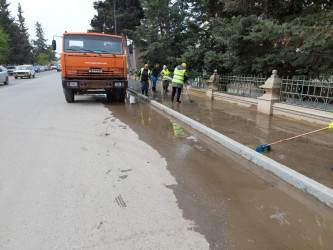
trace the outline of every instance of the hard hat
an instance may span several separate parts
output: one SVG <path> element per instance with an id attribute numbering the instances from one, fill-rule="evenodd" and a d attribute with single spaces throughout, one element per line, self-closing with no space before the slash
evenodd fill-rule
<path id="1" fill-rule="evenodd" d="M 186 63 L 182 63 L 182 66 L 186 67 L 187 66 Z"/>
<path id="2" fill-rule="evenodd" d="M 165 66 L 164 64 L 163 68 L 167 68 L 166 64 Z"/>

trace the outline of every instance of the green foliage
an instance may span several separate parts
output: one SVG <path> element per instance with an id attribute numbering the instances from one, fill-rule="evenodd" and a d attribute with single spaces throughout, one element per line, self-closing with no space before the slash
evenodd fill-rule
<path id="1" fill-rule="evenodd" d="M 39 65 L 46 65 L 50 62 L 49 59 L 49 55 L 45 53 L 40 53 L 37 55 L 37 59 L 36 63 Z"/>
<path id="2" fill-rule="evenodd" d="M 333 63 L 332 57 L 333 51 L 333 31 L 332 27 L 333 13 L 333 1 L 327 0 L 314 1 L 304 0 L 272 1 L 243 0 L 140 0 L 131 2 L 140 12 L 139 18 L 134 21 L 132 14 L 126 17 L 132 25 L 122 29 L 134 40 L 135 46 L 139 49 L 142 62 L 149 62 L 151 67 L 156 62 L 167 65 L 172 68 L 184 61 L 188 63 L 188 69 L 194 72 L 211 71 L 216 69 L 221 73 L 229 73 L 245 75 L 270 75 L 273 69 L 277 69 L 280 75 L 287 76 L 304 75 L 310 77 L 315 77 L 325 75 L 332 75 Z M 100 31 L 113 32 L 113 0 L 97 1 L 94 5 L 99 14 L 92 21 Z M 125 9 L 121 11 L 116 10 L 120 20 L 128 14 Z M 117 1 L 117 5 L 121 6 L 123 1 Z M 138 15 L 134 10 L 133 15 Z"/>
<path id="3" fill-rule="evenodd" d="M 33 41 L 33 42 L 35 46 L 33 50 L 34 61 L 38 64 L 44 65 L 49 63 L 51 61 L 55 61 L 56 59 L 55 53 L 52 49 L 52 46 L 47 46 L 46 44 L 46 40 L 44 37 L 44 32 L 42 27 L 40 23 L 36 21 L 36 35 L 37 39 Z M 43 63 L 39 62 L 43 61 Z"/>
<path id="4" fill-rule="evenodd" d="M 25 19 L 23 16 L 23 12 L 20 2 L 18 5 L 18 16 L 17 14 L 18 20 L 18 26 L 20 31 L 19 35 L 20 37 L 20 44 L 18 53 L 16 55 L 16 62 L 19 64 L 29 63 L 32 62 L 32 47 L 30 44 L 29 39 L 29 35 L 27 31 L 28 30 L 25 26 Z"/>
<path id="5" fill-rule="evenodd" d="M 136 26 L 140 26 L 140 21 L 143 16 L 143 12 L 139 0 L 116 0 L 116 15 L 117 31 L 117 35 L 123 34 L 131 38 L 131 30 L 134 30 Z M 115 34 L 114 11 L 114 0 L 106 0 L 102 1 L 98 1 L 94 2 L 94 9 L 98 12 L 91 21 L 92 31 L 103 32 L 109 34 Z"/>
<path id="6" fill-rule="evenodd" d="M 46 40 L 44 36 L 44 31 L 40 23 L 38 22 L 35 23 L 36 31 L 36 35 L 37 39 L 35 40 L 33 40 L 34 48 L 34 53 L 37 55 L 41 53 L 45 53 L 47 49 Z"/>
<path id="7" fill-rule="evenodd" d="M 4 30 L 2 31 L 8 35 L 8 40 L 7 40 L 9 48 L 9 53 L 6 57 L 5 64 L 16 64 L 31 63 L 31 47 L 29 41 L 29 36 L 25 27 L 23 13 L 20 3 L 18 6 L 18 23 L 16 23 L 14 18 L 10 14 L 8 8 L 10 4 L 5 0 L 0 0 L 0 27 Z"/>
<path id="8" fill-rule="evenodd" d="M 9 55 L 10 55 L 9 42 L 9 36 L 5 33 L 3 31 L 1 27 L 0 28 L 0 64 L 4 64 L 7 60 Z"/>
<path id="9" fill-rule="evenodd" d="M 312 77 L 332 74 L 332 51 L 333 35 L 332 22 L 333 18 L 332 9 L 333 5 L 331 1 L 326 0 L 322 1 L 293 0 L 287 1 L 245 1 L 241 0 L 211 1 L 195 0 L 197 1 L 187 1 L 189 8 L 189 14 L 192 23 L 190 30 L 194 35 L 187 40 L 189 44 L 187 51 L 180 56 L 187 61 L 189 66 L 198 71 L 205 69 L 211 70 L 216 69 L 222 73 L 245 74 L 264 74 L 269 75 L 272 69 L 276 69 L 285 76 L 292 76 L 300 74 Z"/>
<path id="10" fill-rule="evenodd" d="M 290 45 L 289 49 L 293 50 L 293 53 L 287 54 L 286 52 L 286 57 L 290 62 L 296 74 L 306 75 L 310 77 L 315 77 L 321 75 L 333 75 L 333 62 L 332 58 L 333 52 L 333 29 L 332 27 L 333 13 L 332 9 L 328 11 L 324 11 L 303 16 L 297 18 L 285 25 L 286 32 L 284 32 L 290 36 Z"/>
<path id="11" fill-rule="evenodd" d="M 135 43 L 140 49 L 141 53 L 138 55 L 143 61 L 148 62 L 152 66 L 157 62 L 168 65 L 171 68 L 177 65 L 179 56 L 187 50 L 180 41 L 185 40 L 186 33 L 185 31 L 186 27 L 183 26 L 184 16 L 182 11 L 177 3 L 172 3 L 175 1 L 163 0 L 164 1 L 154 0 L 149 1 L 145 0 L 142 0 L 141 3 L 144 10 L 144 17 L 141 22 L 141 25 L 137 27 L 133 33 L 133 39 Z"/>
<path id="12" fill-rule="evenodd" d="M 57 61 L 57 59 L 55 55 L 55 53 L 52 49 L 52 48 L 51 44 L 49 47 L 48 45 L 46 52 L 45 52 L 48 56 L 48 58 L 49 62 L 53 61 Z"/>

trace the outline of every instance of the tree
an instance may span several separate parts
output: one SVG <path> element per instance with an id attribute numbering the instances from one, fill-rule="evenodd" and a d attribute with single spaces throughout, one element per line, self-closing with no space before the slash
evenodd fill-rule
<path id="1" fill-rule="evenodd" d="M 328 0 L 318 1 L 298 0 L 280 1 L 266 0 L 262 1 L 248 0 L 235 0 L 213 1 L 196 0 L 192 1 L 185 1 L 187 20 L 186 24 L 190 34 L 183 42 L 189 48 L 182 56 L 197 72 L 206 67 L 209 70 L 218 69 L 221 73 L 247 74 L 269 74 L 274 67 L 287 76 L 302 75 L 314 77 L 332 74 L 332 62 L 331 57 L 333 46 L 332 14 L 333 2 Z"/>
<path id="2" fill-rule="evenodd" d="M 18 26 L 20 31 L 20 35 L 21 39 L 20 40 L 20 53 L 18 54 L 16 59 L 19 64 L 23 64 L 28 62 L 32 62 L 32 46 L 30 45 L 29 38 L 28 30 L 25 26 L 25 18 L 23 17 L 23 13 L 22 8 L 20 2 L 18 5 L 18 16 L 17 14 L 18 20 Z"/>
<path id="3" fill-rule="evenodd" d="M 9 56 L 7 57 L 6 64 L 13 64 L 18 63 L 17 58 L 17 56 L 21 56 L 22 55 L 21 48 L 21 41 L 20 30 L 13 17 L 12 18 L 8 9 L 9 5 L 6 0 L 0 0 L 0 27 L 2 27 L 4 33 L 8 34 L 9 38 L 8 42 L 9 46 Z"/>
<path id="4" fill-rule="evenodd" d="M 34 51 L 35 55 L 38 55 L 40 53 L 45 53 L 47 49 L 46 40 L 44 36 L 44 32 L 42 27 L 40 23 L 38 22 L 35 23 L 36 31 L 36 35 L 37 39 L 32 41 L 35 47 L 34 46 Z"/>
<path id="5" fill-rule="evenodd" d="M 308 0 L 290 0 L 286 1 L 266 0 L 261 1 L 253 0 L 130 0 L 122 1 L 116 0 L 117 8 L 116 13 L 119 31 L 132 38 L 136 46 L 140 51 L 139 57 L 144 61 L 148 61 L 151 65 L 156 62 L 167 64 L 171 68 L 183 61 L 187 62 L 189 71 L 210 71 L 217 69 L 222 73 L 247 74 L 269 74 L 273 69 L 277 69 L 285 76 L 304 75 L 308 77 L 316 77 L 322 75 L 332 75 L 333 62 L 331 58 L 333 47 L 332 15 L 333 1 L 329 0 L 312 1 Z M 95 1 L 94 6 L 98 14 L 93 18 L 91 25 L 95 31 L 114 34 L 113 0 Z M 135 6 L 135 9 L 125 10 L 131 5 Z"/>
<path id="6" fill-rule="evenodd" d="M 46 47 L 48 48 L 47 49 L 45 53 L 49 56 L 48 57 L 49 62 L 53 61 L 57 61 L 56 55 L 55 54 L 55 50 L 54 52 L 51 45 Z"/>
<path id="7" fill-rule="evenodd" d="M 7 60 L 10 53 L 9 44 L 9 36 L 5 33 L 3 31 L 1 27 L 0 28 L 0 64 L 5 64 Z"/>
<path id="8" fill-rule="evenodd" d="M 333 76 L 333 63 L 332 59 L 333 49 L 333 30 L 332 26 L 333 14 L 333 8 L 329 10 L 323 10 L 310 14 L 302 15 L 288 23 L 284 24 L 285 31 L 284 34 L 289 40 L 288 48 L 284 52 L 285 60 L 288 60 L 292 65 L 290 74 L 302 75 L 310 77 L 327 76 Z"/>
<path id="9" fill-rule="evenodd" d="M 140 25 L 140 21 L 143 16 L 143 11 L 140 4 L 140 0 L 116 0 L 116 13 L 117 31 L 117 35 L 122 34 L 131 38 L 131 33 L 135 28 L 135 27 Z M 94 9 L 98 12 L 91 21 L 92 31 L 103 32 L 107 34 L 115 34 L 114 11 L 114 0 L 106 0 L 102 1 L 98 1 L 94 2 Z"/>
<path id="10" fill-rule="evenodd" d="M 20 3 L 18 3 L 18 15 L 17 13 L 18 21 L 19 28 L 21 32 L 21 33 L 28 34 L 27 31 L 28 30 L 25 26 L 25 18 L 23 17 L 23 13 L 22 8 Z"/>
<path id="11" fill-rule="evenodd" d="M 142 60 L 150 62 L 151 65 L 157 62 L 169 65 L 172 67 L 179 63 L 180 55 L 185 52 L 186 49 L 182 43 L 184 41 L 186 33 L 185 30 L 187 28 L 182 25 L 185 17 L 182 12 L 183 12 L 177 2 L 166 0 L 161 1 L 159 0 L 142 0 L 141 3 L 144 10 L 144 17 L 141 22 L 141 25 L 136 27 L 136 29 L 132 36 L 136 46 L 139 46 L 141 51 L 139 56 Z"/>
<path id="12" fill-rule="evenodd" d="M 41 53 L 43 52 L 39 53 L 37 56 L 37 61 L 35 62 L 39 65 L 46 65 L 50 62 L 49 57 L 50 56 L 45 53 Z"/>

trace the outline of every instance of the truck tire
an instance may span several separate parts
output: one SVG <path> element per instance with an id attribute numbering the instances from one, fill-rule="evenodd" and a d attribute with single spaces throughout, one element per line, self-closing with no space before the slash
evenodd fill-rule
<path id="1" fill-rule="evenodd" d="M 118 102 L 124 102 L 126 97 L 126 89 L 124 89 L 120 91 L 117 93 L 117 98 Z"/>
<path id="2" fill-rule="evenodd" d="M 67 103 L 73 103 L 74 101 L 74 91 L 71 89 L 67 89 L 65 88 L 63 89 L 65 97 Z"/>
<path id="3" fill-rule="evenodd" d="M 34 73 L 33 78 L 35 78 L 35 74 Z"/>
<path id="4" fill-rule="evenodd" d="M 31 77 L 31 73 L 28 78 L 30 79 Z"/>
<path id="5" fill-rule="evenodd" d="M 113 100 L 114 96 L 112 93 L 107 93 L 106 96 L 107 101 L 110 102 Z"/>
<path id="6" fill-rule="evenodd" d="M 16 77 L 15 75 L 15 79 L 18 79 L 17 75 Z"/>
<path id="7" fill-rule="evenodd" d="M 8 85 L 9 81 L 8 77 L 6 77 L 6 79 L 4 83 L 4 85 Z"/>

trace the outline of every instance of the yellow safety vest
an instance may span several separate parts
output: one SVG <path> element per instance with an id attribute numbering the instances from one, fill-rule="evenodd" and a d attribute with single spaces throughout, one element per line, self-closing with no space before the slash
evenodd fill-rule
<path id="1" fill-rule="evenodd" d="M 176 67 L 174 71 L 173 81 L 172 79 L 173 86 L 182 88 L 184 84 L 184 77 L 186 70 L 185 68 L 181 69 L 180 70 Z"/>
<path id="2" fill-rule="evenodd" d="M 165 69 L 162 70 L 163 76 L 163 80 L 170 80 L 166 77 L 170 77 L 169 76 L 170 73 L 168 69 L 164 70 Z"/>
<path id="3" fill-rule="evenodd" d="M 141 68 L 140 76 L 140 80 L 141 82 L 142 74 L 142 73 L 145 68 Z M 148 78 L 150 74 L 150 70 L 148 68 Z"/>

